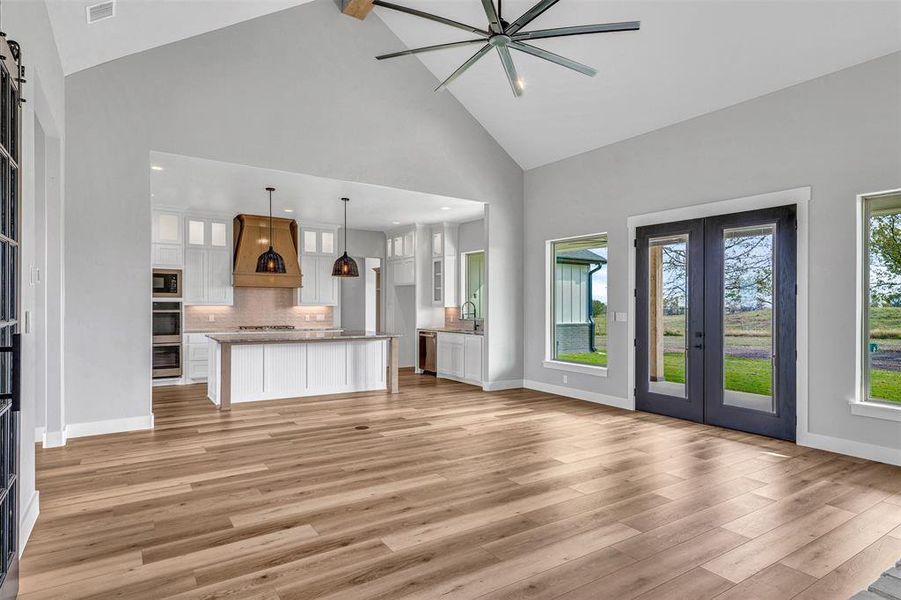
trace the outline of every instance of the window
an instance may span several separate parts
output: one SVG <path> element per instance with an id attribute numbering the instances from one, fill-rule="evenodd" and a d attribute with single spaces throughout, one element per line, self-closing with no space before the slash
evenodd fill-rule
<path id="1" fill-rule="evenodd" d="M 890 403 L 901 406 L 901 191 L 864 198 L 863 218 L 862 311 L 862 380 L 863 388 L 862 400 L 883 403 Z"/>
<path id="2" fill-rule="evenodd" d="M 483 295 L 485 251 L 463 253 L 463 264 L 464 278 L 463 296 L 461 306 L 461 318 L 468 319 L 480 319 L 484 318 L 482 299 Z"/>
<path id="3" fill-rule="evenodd" d="M 607 367 L 607 237 L 605 233 L 591 236 L 550 242 L 551 308 L 551 331 L 549 355 L 552 360 L 596 367 Z"/>

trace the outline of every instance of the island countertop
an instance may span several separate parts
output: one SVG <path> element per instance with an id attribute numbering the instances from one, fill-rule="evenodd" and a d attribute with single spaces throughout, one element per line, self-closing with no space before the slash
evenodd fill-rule
<path id="1" fill-rule="evenodd" d="M 338 341 L 369 340 L 390 339 L 402 337 L 398 334 L 384 332 L 336 330 L 326 331 L 306 331 L 280 331 L 241 333 L 215 333 L 207 335 L 208 338 L 221 344 L 259 344 L 321 342 Z"/>

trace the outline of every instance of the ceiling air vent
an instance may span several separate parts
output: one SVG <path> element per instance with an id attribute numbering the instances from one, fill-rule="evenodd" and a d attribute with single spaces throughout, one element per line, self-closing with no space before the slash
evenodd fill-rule
<path id="1" fill-rule="evenodd" d="M 115 16 L 115 0 L 108 0 L 110 1 L 103 2 L 86 7 L 87 23 L 92 24 L 102 20 L 110 18 Z"/>

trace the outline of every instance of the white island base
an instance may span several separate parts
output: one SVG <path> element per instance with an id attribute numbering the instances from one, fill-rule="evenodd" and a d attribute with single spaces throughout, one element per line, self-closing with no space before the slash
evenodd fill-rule
<path id="1" fill-rule="evenodd" d="M 315 338 L 272 341 L 273 337 L 261 336 L 258 341 L 248 336 L 237 336 L 231 341 L 227 335 L 210 336 L 210 371 L 208 379 L 208 398 L 221 409 L 227 410 L 232 403 L 238 403 L 341 393 L 381 390 L 397 391 L 396 359 L 392 362 L 392 351 L 396 346 L 396 339 L 390 336 L 378 337 L 371 335 L 363 338 L 331 339 Z"/>

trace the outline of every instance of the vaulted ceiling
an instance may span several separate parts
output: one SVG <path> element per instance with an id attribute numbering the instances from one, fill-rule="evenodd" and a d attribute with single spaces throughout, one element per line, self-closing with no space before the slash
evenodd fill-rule
<path id="1" fill-rule="evenodd" d="M 901 49 L 901 3 L 890 0 L 680 0 L 562 0 L 533 23 L 531 29 L 579 24 L 641 20 L 641 31 L 568 37 L 533 42 L 539 46 L 597 68 L 597 76 L 590 78 L 531 56 L 513 53 L 519 72 L 525 83 L 525 95 L 514 99 L 498 58 L 491 53 L 441 93 L 452 93 L 524 169 L 533 168 L 757 97 Z M 83 0 L 48 0 L 48 7 L 67 74 L 102 62 L 299 4 L 309 0 L 268 0 L 253 2 L 237 0 L 119 0 L 117 18 L 86 26 Z M 384 52 L 465 39 L 466 32 L 378 7 L 374 11 L 400 39 L 398 47 L 385 47 Z M 403 4 L 484 28 L 487 22 L 479 0 L 394 0 Z M 420 61 L 436 76 L 436 85 L 474 53 L 472 46 L 392 59 Z M 504 18 L 511 20 L 529 7 L 535 0 L 504 0 Z M 373 70 L 384 66 L 373 61 Z"/>

